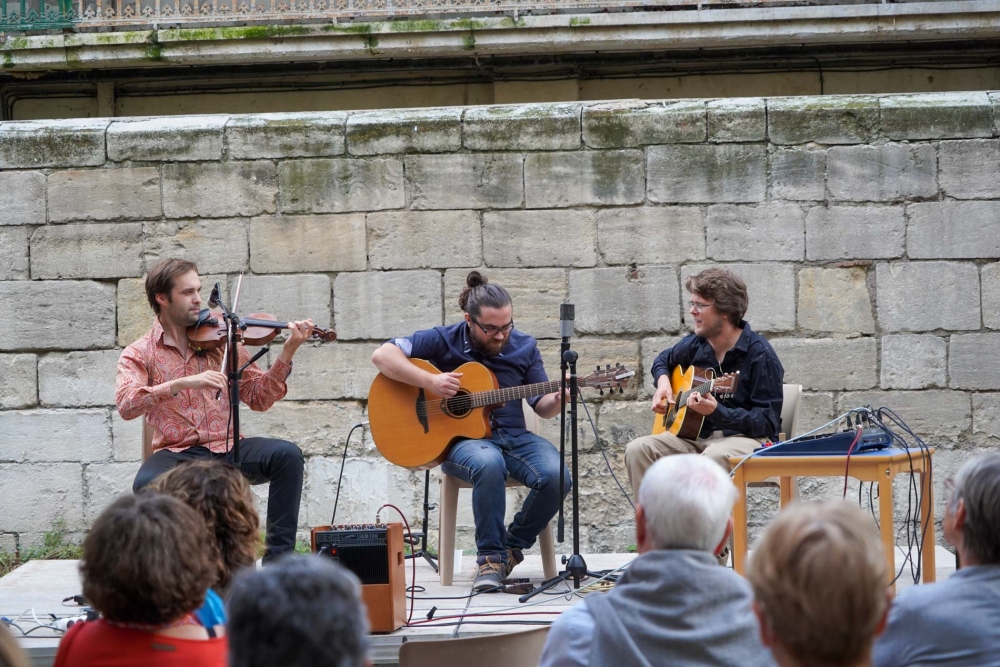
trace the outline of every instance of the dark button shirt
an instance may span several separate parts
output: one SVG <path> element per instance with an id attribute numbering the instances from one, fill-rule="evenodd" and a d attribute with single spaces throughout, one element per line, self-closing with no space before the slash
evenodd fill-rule
<path id="1" fill-rule="evenodd" d="M 700 434 L 703 438 L 713 431 L 720 430 L 727 436 L 739 434 L 754 438 L 769 438 L 777 441 L 783 398 L 783 368 L 770 344 L 752 330 L 745 321 L 741 321 L 742 332 L 734 347 L 726 353 L 721 365 L 717 363 L 714 350 L 706 339 L 693 334 L 684 338 L 674 346 L 661 352 L 651 367 L 655 387 L 660 376 L 671 373 L 678 364 L 683 368 L 693 365 L 697 367 L 714 369 L 716 376 L 739 371 L 741 376 L 734 396 L 727 398 L 716 396 L 718 407 L 714 413 L 706 417 Z"/>
<path id="2" fill-rule="evenodd" d="M 488 357 L 481 354 L 470 342 L 467 323 L 461 322 L 453 325 L 418 331 L 408 337 L 395 339 L 391 341 L 409 357 L 423 359 L 431 363 L 442 372 L 451 372 L 464 363 L 471 362 L 481 363 L 496 375 L 500 388 L 511 387 L 548 381 L 536 340 L 532 336 L 512 329 L 507 344 L 498 356 Z M 509 402 L 491 412 L 491 427 L 503 429 L 513 436 L 527 433 L 521 400 Z M 533 408 L 541 397 L 537 396 L 527 399 Z"/>

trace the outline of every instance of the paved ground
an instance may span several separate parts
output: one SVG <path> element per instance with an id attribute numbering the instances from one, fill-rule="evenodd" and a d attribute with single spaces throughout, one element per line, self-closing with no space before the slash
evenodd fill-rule
<path id="1" fill-rule="evenodd" d="M 486 633 L 513 632 L 529 629 L 540 623 L 553 620 L 562 611 L 594 592 L 585 591 L 574 594 L 567 585 L 557 586 L 551 594 L 542 593 L 526 604 L 519 603 L 516 595 L 497 593 L 469 597 L 475 568 L 474 557 L 466 556 L 462 558 L 462 571 L 455 576 L 453 587 L 444 587 L 439 584 L 437 576 L 426 562 L 420 560 L 416 566 L 417 593 L 413 602 L 413 625 L 388 635 L 373 637 L 373 662 L 377 664 L 396 664 L 400 645 L 405 641 L 446 639 Z M 75 615 L 76 607 L 64 605 L 63 599 L 80 592 L 76 561 L 31 561 L 0 580 L 0 615 L 11 619 L 27 611 L 18 624 L 31 633 L 20 641 L 28 653 L 32 665 L 51 666 L 59 639 L 57 633 L 46 629 L 30 630 L 37 625 L 29 610 L 43 623 L 50 622 L 52 613 L 60 617 Z M 612 569 L 626 565 L 635 554 L 594 554 L 584 556 L 590 570 Z M 511 576 L 529 578 L 536 583 L 542 579 L 541 556 L 528 556 Z M 954 572 L 954 557 L 943 548 L 937 547 L 937 579 L 942 580 Z M 908 568 L 897 584 L 902 588 L 912 584 Z M 427 621 L 427 614 L 433 607 L 437 608 L 432 621 Z M 407 561 L 407 581 L 411 580 L 413 569 Z M 897 554 L 898 567 L 903 565 L 903 552 Z M 464 620 L 447 617 L 466 614 Z M 473 617 L 468 614 L 487 614 Z"/>

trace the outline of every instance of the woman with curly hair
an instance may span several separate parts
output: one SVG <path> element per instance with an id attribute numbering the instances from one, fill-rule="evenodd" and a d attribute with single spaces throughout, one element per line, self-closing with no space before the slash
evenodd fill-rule
<path id="1" fill-rule="evenodd" d="M 244 476 L 231 466 L 215 461 L 192 461 L 181 464 L 156 479 L 148 488 L 154 491 L 170 495 L 182 501 L 201 515 L 214 538 L 207 546 L 209 556 L 216 565 L 217 573 L 205 605 L 198 614 L 207 626 L 225 623 L 224 607 L 218 595 L 225 596 L 234 575 L 240 570 L 255 563 L 260 542 L 258 513 L 254 507 L 249 484 Z"/>
<path id="2" fill-rule="evenodd" d="M 179 500 L 162 494 L 145 493 L 120 497 L 98 517 L 84 541 L 80 567 L 84 594 L 102 618 L 72 625 L 60 643 L 53 667 L 226 667 L 228 639 L 215 635 L 213 628 L 204 626 L 193 613 L 204 603 L 206 591 L 216 577 L 217 569 L 203 546 L 211 540 L 206 524 L 196 512 Z"/>

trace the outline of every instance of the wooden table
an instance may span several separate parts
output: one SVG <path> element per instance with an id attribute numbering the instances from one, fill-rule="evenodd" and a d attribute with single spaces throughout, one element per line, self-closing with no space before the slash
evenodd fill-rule
<path id="1" fill-rule="evenodd" d="M 882 450 L 851 455 L 849 475 L 862 482 L 878 482 L 879 521 L 883 546 L 889 569 L 889 586 L 895 594 L 894 579 L 896 575 L 893 500 L 893 480 L 897 474 L 910 472 L 912 459 L 912 471 L 920 475 L 921 501 L 919 511 L 921 529 L 927 527 L 923 542 L 921 571 L 923 583 L 935 582 L 935 543 L 931 455 L 935 450 L 903 449 L 893 447 Z M 791 502 L 792 477 L 844 477 L 846 466 L 846 456 L 772 456 L 753 456 L 735 471 L 733 480 L 740 494 L 734 508 L 733 563 L 734 570 L 741 575 L 745 572 L 748 544 L 746 489 L 748 484 L 774 477 L 780 478 L 780 502 L 782 508 Z M 731 466 L 735 469 L 743 457 L 730 457 Z"/>

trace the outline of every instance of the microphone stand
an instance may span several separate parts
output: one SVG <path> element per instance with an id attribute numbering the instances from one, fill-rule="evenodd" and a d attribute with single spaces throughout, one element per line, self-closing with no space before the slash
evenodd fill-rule
<path id="1" fill-rule="evenodd" d="M 601 574 L 589 571 L 585 561 L 580 552 L 579 504 L 578 445 L 577 408 L 578 388 L 576 363 L 579 355 L 570 348 L 569 340 L 575 308 L 570 304 L 562 304 L 561 309 L 562 320 L 561 325 L 564 351 L 561 356 L 562 386 L 566 387 L 566 372 L 562 369 L 568 369 L 570 401 L 569 414 L 572 431 L 571 438 L 571 454 L 572 476 L 575 481 L 572 489 L 573 499 L 573 553 L 569 557 L 563 556 L 562 562 L 566 568 L 553 578 L 543 583 L 536 589 L 518 598 L 520 603 L 524 603 L 536 595 L 572 578 L 575 588 L 579 589 L 581 580 L 587 576 L 601 578 Z M 561 501 L 559 513 L 558 534 L 559 541 L 563 542 L 563 506 L 565 502 L 565 465 L 560 465 L 560 494 Z M 566 394 L 564 390 L 561 395 L 561 421 L 563 426 L 560 441 L 560 461 L 564 462 L 566 438 L 565 422 L 566 418 Z"/>
<path id="2" fill-rule="evenodd" d="M 229 338 L 228 343 L 227 358 L 229 369 L 227 373 L 229 390 L 230 412 L 230 418 L 233 437 L 233 465 L 238 471 L 241 466 L 239 443 L 240 437 L 240 418 L 239 414 L 240 396 L 239 384 L 244 370 L 269 351 L 269 347 L 263 347 L 243 367 L 239 365 L 238 343 L 240 339 L 239 332 L 245 330 L 247 326 L 238 315 L 226 307 L 219 293 L 219 286 L 217 282 L 210 299 L 210 305 L 217 305 L 222 309 L 224 318 L 228 323 Z"/>

